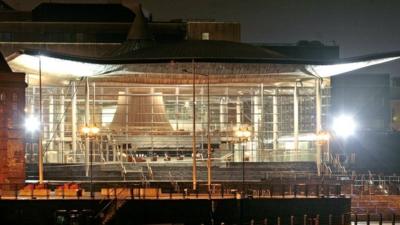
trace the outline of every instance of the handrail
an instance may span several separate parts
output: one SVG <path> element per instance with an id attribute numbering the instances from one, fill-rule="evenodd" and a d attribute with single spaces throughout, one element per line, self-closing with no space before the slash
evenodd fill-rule
<path id="1" fill-rule="evenodd" d="M 121 172 L 124 180 L 126 180 L 126 176 L 127 172 L 125 165 L 124 165 L 122 156 L 118 145 L 116 146 L 117 150 L 117 153 L 118 151 L 120 155 L 119 159 L 120 157 L 119 163 L 120 161 L 121 170 L 122 170 Z"/>
<path id="2" fill-rule="evenodd" d="M 148 161 L 146 161 L 148 172 L 152 180 L 153 178 L 154 180 L 153 173 L 152 169 Z"/>

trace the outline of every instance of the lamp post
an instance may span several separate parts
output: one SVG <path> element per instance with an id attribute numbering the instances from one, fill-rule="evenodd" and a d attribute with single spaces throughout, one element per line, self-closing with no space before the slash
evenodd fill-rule
<path id="1" fill-rule="evenodd" d="M 93 198 L 94 198 L 93 185 L 93 141 L 90 141 L 89 150 L 90 169 L 90 197 Z M 95 138 L 99 131 L 99 128 L 95 126 L 90 126 L 92 127 L 86 126 L 82 128 L 82 132 L 84 136 L 90 140 L 91 140 L 94 138 Z"/>

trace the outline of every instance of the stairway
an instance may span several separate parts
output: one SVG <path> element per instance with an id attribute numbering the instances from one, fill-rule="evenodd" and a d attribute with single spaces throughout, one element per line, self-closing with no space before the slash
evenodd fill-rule
<path id="1" fill-rule="evenodd" d="M 120 208 L 122 208 L 127 202 L 127 200 L 125 199 L 119 199 L 118 198 L 111 200 L 110 203 L 106 205 L 106 207 L 98 214 L 103 214 L 101 221 L 101 224 L 103 225 L 107 225 L 115 216 Z"/>

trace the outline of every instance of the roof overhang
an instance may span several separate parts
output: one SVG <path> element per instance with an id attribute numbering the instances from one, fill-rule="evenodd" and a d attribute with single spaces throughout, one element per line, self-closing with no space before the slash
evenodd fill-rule
<path id="1" fill-rule="evenodd" d="M 318 77 L 320 78 L 329 77 L 374 65 L 396 60 L 400 58 L 400 51 L 377 54 L 334 60 L 311 60 L 284 58 L 248 58 L 232 57 L 228 58 L 218 57 L 156 57 L 148 58 L 94 58 L 69 55 L 47 51 L 31 50 L 21 50 L 9 56 L 7 60 L 11 68 L 16 72 L 24 72 L 30 74 L 41 74 L 49 80 L 55 79 L 70 80 L 83 77 L 91 77 L 101 79 L 117 76 L 133 75 L 156 76 L 186 75 L 195 68 L 196 73 L 217 76 L 273 76 L 277 75 L 282 76 L 298 76 L 299 79 L 304 78 Z"/>

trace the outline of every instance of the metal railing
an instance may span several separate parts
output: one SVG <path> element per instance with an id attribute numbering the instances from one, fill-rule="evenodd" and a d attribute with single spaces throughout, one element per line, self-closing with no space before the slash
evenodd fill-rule
<path id="1" fill-rule="evenodd" d="M 101 183 L 92 183 L 86 182 L 84 183 L 68 183 L 24 184 L 0 184 L 0 199 L 30 200 L 41 199 L 46 199 L 50 200 L 55 199 L 126 199 L 146 199 L 151 200 L 174 199 L 221 199 L 254 198 L 258 199 L 269 198 L 321 198 L 332 197 L 341 198 L 345 197 L 342 193 L 340 185 L 321 185 L 285 184 L 259 184 L 257 185 L 246 183 L 243 190 L 242 184 L 214 184 L 210 192 L 205 184 L 200 184 L 199 189 L 195 190 L 191 189 L 190 183 L 182 183 L 177 185 L 181 188 L 177 189 L 171 184 L 137 184 L 121 183 L 117 184 Z M 91 184 L 93 188 L 93 193 L 89 192 Z"/>

